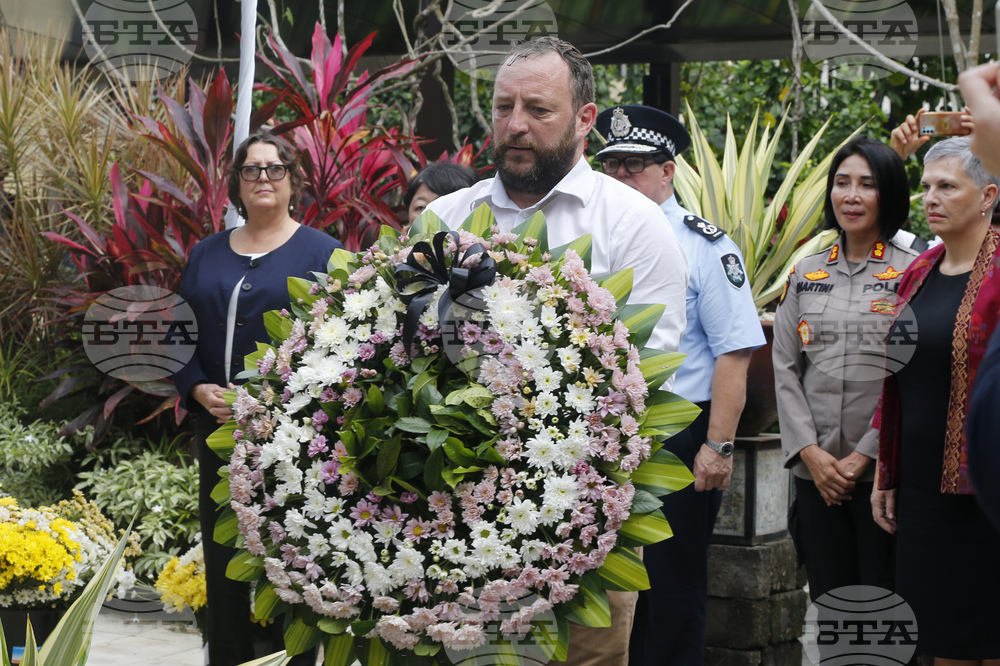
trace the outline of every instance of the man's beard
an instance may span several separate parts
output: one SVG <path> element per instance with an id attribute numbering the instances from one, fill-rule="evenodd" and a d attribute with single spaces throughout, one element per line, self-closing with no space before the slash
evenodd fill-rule
<path id="1" fill-rule="evenodd" d="M 559 142 L 553 148 L 542 148 L 534 143 L 516 144 L 520 147 L 529 147 L 533 149 L 535 160 L 534 164 L 526 171 L 515 172 L 507 161 L 508 152 L 513 142 L 509 140 L 494 143 L 493 156 L 498 175 L 508 191 L 530 195 L 545 195 L 573 168 L 578 145 L 572 123 Z"/>

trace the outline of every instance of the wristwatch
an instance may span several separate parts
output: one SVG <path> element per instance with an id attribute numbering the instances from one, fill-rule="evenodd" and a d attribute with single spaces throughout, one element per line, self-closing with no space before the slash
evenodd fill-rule
<path id="1" fill-rule="evenodd" d="M 706 438 L 705 444 L 714 451 L 721 455 L 722 457 L 727 458 L 732 456 L 734 451 L 734 445 L 732 441 L 719 442 Z"/>

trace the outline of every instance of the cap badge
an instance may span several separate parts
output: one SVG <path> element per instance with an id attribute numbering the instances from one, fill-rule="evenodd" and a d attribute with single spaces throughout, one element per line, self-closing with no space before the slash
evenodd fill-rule
<path id="1" fill-rule="evenodd" d="M 620 107 L 614 110 L 612 117 L 610 126 L 612 135 L 616 138 L 622 138 L 628 135 L 632 129 L 632 125 L 628 117 Z"/>

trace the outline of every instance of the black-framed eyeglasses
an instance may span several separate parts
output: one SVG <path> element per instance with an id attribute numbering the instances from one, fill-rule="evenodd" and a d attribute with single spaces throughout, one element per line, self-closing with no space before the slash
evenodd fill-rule
<path id="1" fill-rule="evenodd" d="M 252 182 L 258 181 L 262 171 L 266 172 L 268 179 L 272 181 L 278 181 L 283 179 L 287 173 L 289 166 L 282 164 L 274 164 L 263 167 L 252 165 L 246 165 L 239 168 L 240 177 L 243 181 Z"/>
<path id="2" fill-rule="evenodd" d="M 640 156 L 627 157 L 623 160 L 618 158 L 608 158 L 601 160 L 602 169 L 605 174 L 612 175 L 616 173 L 623 162 L 627 171 L 633 174 L 641 173 L 651 163 L 655 163 L 655 160 L 648 160 Z"/>

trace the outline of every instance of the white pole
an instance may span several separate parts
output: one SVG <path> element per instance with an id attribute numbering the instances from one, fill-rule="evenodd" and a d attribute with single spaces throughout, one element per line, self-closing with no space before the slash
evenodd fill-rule
<path id="1" fill-rule="evenodd" d="M 257 13 L 257 0 L 242 0 L 240 55 L 239 78 L 237 92 L 237 102 L 235 116 L 234 139 L 234 151 L 249 135 L 250 120 L 252 109 L 253 86 L 255 71 L 256 25 Z M 238 215 L 234 206 L 230 205 L 225 216 L 227 229 L 242 225 L 244 221 Z"/>

